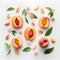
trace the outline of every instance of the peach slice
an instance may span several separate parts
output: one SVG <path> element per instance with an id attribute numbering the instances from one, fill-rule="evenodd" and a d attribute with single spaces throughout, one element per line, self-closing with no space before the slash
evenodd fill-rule
<path id="1" fill-rule="evenodd" d="M 17 49 L 21 47 L 23 43 L 21 38 L 19 37 L 14 37 L 16 38 L 12 39 L 12 43 L 13 47 Z"/>
<path id="2" fill-rule="evenodd" d="M 40 18 L 39 22 L 39 26 L 43 28 L 48 28 L 50 24 L 50 19 L 48 17 L 44 17 L 44 16 Z"/>
<path id="3" fill-rule="evenodd" d="M 35 36 L 36 38 L 36 32 L 35 28 L 27 27 L 29 28 L 26 28 L 25 32 L 24 30 L 24 35 L 26 39 L 31 41 L 34 40 Z"/>
<path id="4" fill-rule="evenodd" d="M 8 36 L 7 34 L 5 38 L 7 41 L 10 37 L 9 33 Z"/>
<path id="5" fill-rule="evenodd" d="M 7 21 L 5 24 L 5 26 L 9 26 L 10 25 L 10 21 Z"/>
<path id="6" fill-rule="evenodd" d="M 14 16 L 12 19 L 12 23 L 13 27 L 17 28 L 21 28 L 23 25 L 23 20 L 21 16 Z"/>
<path id="7" fill-rule="evenodd" d="M 48 38 L 44 37 L 43 37 L 39 39 L 39 44 L 42 48 L 46 48 L 48 46 L 49 42 L 48 43 Z"/>
<path id="8" fill-rule="evenodd" d="M 34 18 L 34 14 L 30 12 L 29 11 L 29 16 L 32 18 Z"/>

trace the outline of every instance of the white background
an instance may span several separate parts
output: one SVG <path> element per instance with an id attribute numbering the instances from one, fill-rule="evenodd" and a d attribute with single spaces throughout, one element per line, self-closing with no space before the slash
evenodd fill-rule
<path id="1" fill-rule="evenodd" d="M 60 28 L 59 30 L 60 26 L 60 1 L 58 0 L 0 0 L 0 60 L 55 60 L 60 59 L 60 36 L 59 38 L 60 32 Z M 10 55 L 6 56 L 8 55 L 6 55 L 7 51 L 5 47 L 5 44 L 3 44 L 7 41 L 5 39 L 6 34 L 10 34 L 11 36 L 10 40 L 6 42 L 10 43 L 11 43 L 12 39 L 14 36 L 10 33 L 8 32 L 8 28 L 10 27 L 6 27 L 5 28 L 4 23 L 9 20 L 11 21 L 11 19 L 7 19 L 6 16 L 8 13 L 10 13 L 12 16 L 17 15 L 21 15 L 21 12 L 17 14 L 15 11 L 10 12 L 8 12 L 6 11 L 8 7 L 12 7 L 11 6 L 15 8 L 19 7 L 20 6 L 21 7 L 21 11 L 28 6 L 29 6 L 31 10 L 29 11 L 33 11 L 38 17 L 38 19 L 36 20 L 31 20 L 29 17 L 29 22 L 34 21 L 36 24 L 35 29 L 36 27 L 36 30 L 40 29 L 39 25 L 38 27 L 38 21 L 41 16 L 48 16 L 48 12 L 47 11 L 44 15 L 39 12 L 40 11 L 34 12 L 34 7 L 37 6 L 37 5 L 41 7 L 48 7 L 46 6 L 50 7 L 49 6 L 53 8 L 54 10 L 55 8 L 55 11 L 54 16 L 56 20 L 54 21 L 56 22 L 51 22 L 51 25 L 49 26 L 53 26 L 53 31 L 51 35 L 47 37 L 49 38 L 47 39 L 50 39 L 52 37 L 56 39 L 56 43 L 54 44 L 50 43 L 49 47 L 53 47 L 54 46 L 55 47 L 53 52 L 51 54 L 47 55 L 44 54 L 42 50 L 39 46 L 38 43 L 38 39 L 44 36 L 44 35 L 45 34 L 41 35 L 37 33 L 37 35 L 35 39 L 31 44 L 30 46 L 34 45 L 32 44 L 37 44 L 37 50 L 39 51 L 39 55 L 37 56 L 34 55 L 34 51 L 33 51 L 26 53 L 22 52 L 23 48 L 27 46 L 26 39 L 25 39 L 23 34 L 21 35 L 20 36 L 17 32 L 17 35 L 21 37 L 23 41 L 23 46 L 21 50 L 20 48 L 20 54 L 18 55 L 17 56 L 14 52 L 14 48 L 11 46 L 12 51 Z M 26 24 L 25 20 L 24 19 L 24 24 L 22 28 L 23 29 L 19 29 L 23 31 L 24 34 L 24 31 L 27 26 L 31 26 L 30 22 L 29 24 Z M 44 30 L 44 34 L 45 32 L 47 30 Z M 16 31 L 18 31 L 17 29 Z"/>

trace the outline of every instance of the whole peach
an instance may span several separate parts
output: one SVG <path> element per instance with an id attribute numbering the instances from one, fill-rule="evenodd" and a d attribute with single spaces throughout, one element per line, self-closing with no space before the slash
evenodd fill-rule
<path id="1" fill-rule="evenodd" d="M 48 46 L 49 44 L 48 39 L 49 38 L 43 37 L 39 39 L 39 45 L 43 48 L 49 47 Z"/>

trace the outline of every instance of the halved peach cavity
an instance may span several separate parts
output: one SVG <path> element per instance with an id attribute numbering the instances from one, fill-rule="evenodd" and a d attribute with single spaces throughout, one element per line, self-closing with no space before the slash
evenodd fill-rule
<path id="1" fill-rule="evenodd" d="M 23 20 L 21 16 L 14 16 L 12 19 L 12 23 L 13 27 L 17 28 L 21 28 L 23 25 Z"/>
<path id="2" fill-rule="evenodd" d="M 39 22 L 39 26 L 43 28 L 48 28 L 50 25 L 50 19 L 48 17 L 44 17 L 44 16 L 40 18 Z"/>
<path id="3" fill-rule="evenodd" d="M 36 37 L 36 32 L 35 28 L 27 27 L 24 32 L 24 35 L 26 39 L 31 41 L 35 39 L 34 38 Z"/>
<path id="4" fill-rule="evenodd" d="M 13 47 L 17 49 L 21 47 L 23 43 L 21 38 L 20 37 L 16 37 L 12 39 L 12 43 Z"/>

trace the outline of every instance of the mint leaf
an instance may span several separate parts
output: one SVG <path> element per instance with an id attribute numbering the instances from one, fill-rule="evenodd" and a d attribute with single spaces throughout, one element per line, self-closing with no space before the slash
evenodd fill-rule
<path id="1" fill-rule="evenodd" d="M 54 47 L 51 48 L 47 49 L 46 49 L 44 53 L 46 54 L 50 54 L 54 49 Z"/>
<path id="2" fill-rule="evenodd" d="M 27 23 L 29 23 L 28 19 L 25 17 L 26 24 Z"/>
<path id="3" fill-rule="evenodd" d="M 51 19 L 53 16 L 53 12 L 49 12 L 48 16 L 49 14 Z"/>
<path id="4" fill-rule="evenodd" d="M 23 49 L 23 52 L 28 52 L 32 49 L 29 47 L 27 47 Z"/>
<path id="5" fill-rule="evenodd" d="M 38 19 L 36 18 L 38 18 L 34 13 L 34 18 Z"/>
<path id="6" fill-rule="evenodd" d="M 12 46 L 7 43 L 5 43 L 6 48 L 8 49 L 12 48 L 10 47 Z"/>
<path id="7" fill-rule="evenodd" d="M 50 7 L 44 7 L 50 11 L 52 11 L 54 10 Z"/>
<path id="8" fill-rule="evenodd" d="M 24 14 L 25 17 L 27 14 L 26 10 L 24 9 L 22 12 L 22 16 Z"/>
<path id="9" fill-rule="evenodd" d="M 34 13 L 34 18 L 38 19 L 36 18 L 38 18 Z"/>
<path id="10" fill-rule="evenodd" d="M 53 9 L 49 7 L 44 7 L 49 11 L 48 16 L 49 14 L 51 19 L 52 18 L 54 14 L 54 10 Z"/>
<path id="11" fill-rule="evenodd" d="M 46 31 L 45 36 L 47 36 L 51 34 L 53 27 L 50 28 Z"/>
<path id="12" fill-rule="evenodd" d="M 15 9 L 12 7 L 10 7 L 6 10 L 9 11 L 13 11 Z"/>
<path id="13" fill-rule="evenodd" d="M 12 30 L 12 33 L 15 37 L 15 33 L 18 33 L 16 31 Z"/>
<path id="14" fill-rule="evenodd" d="M 10 48 L 7 54 L 8 56 L 11 52 L 11 49 Z"/>

